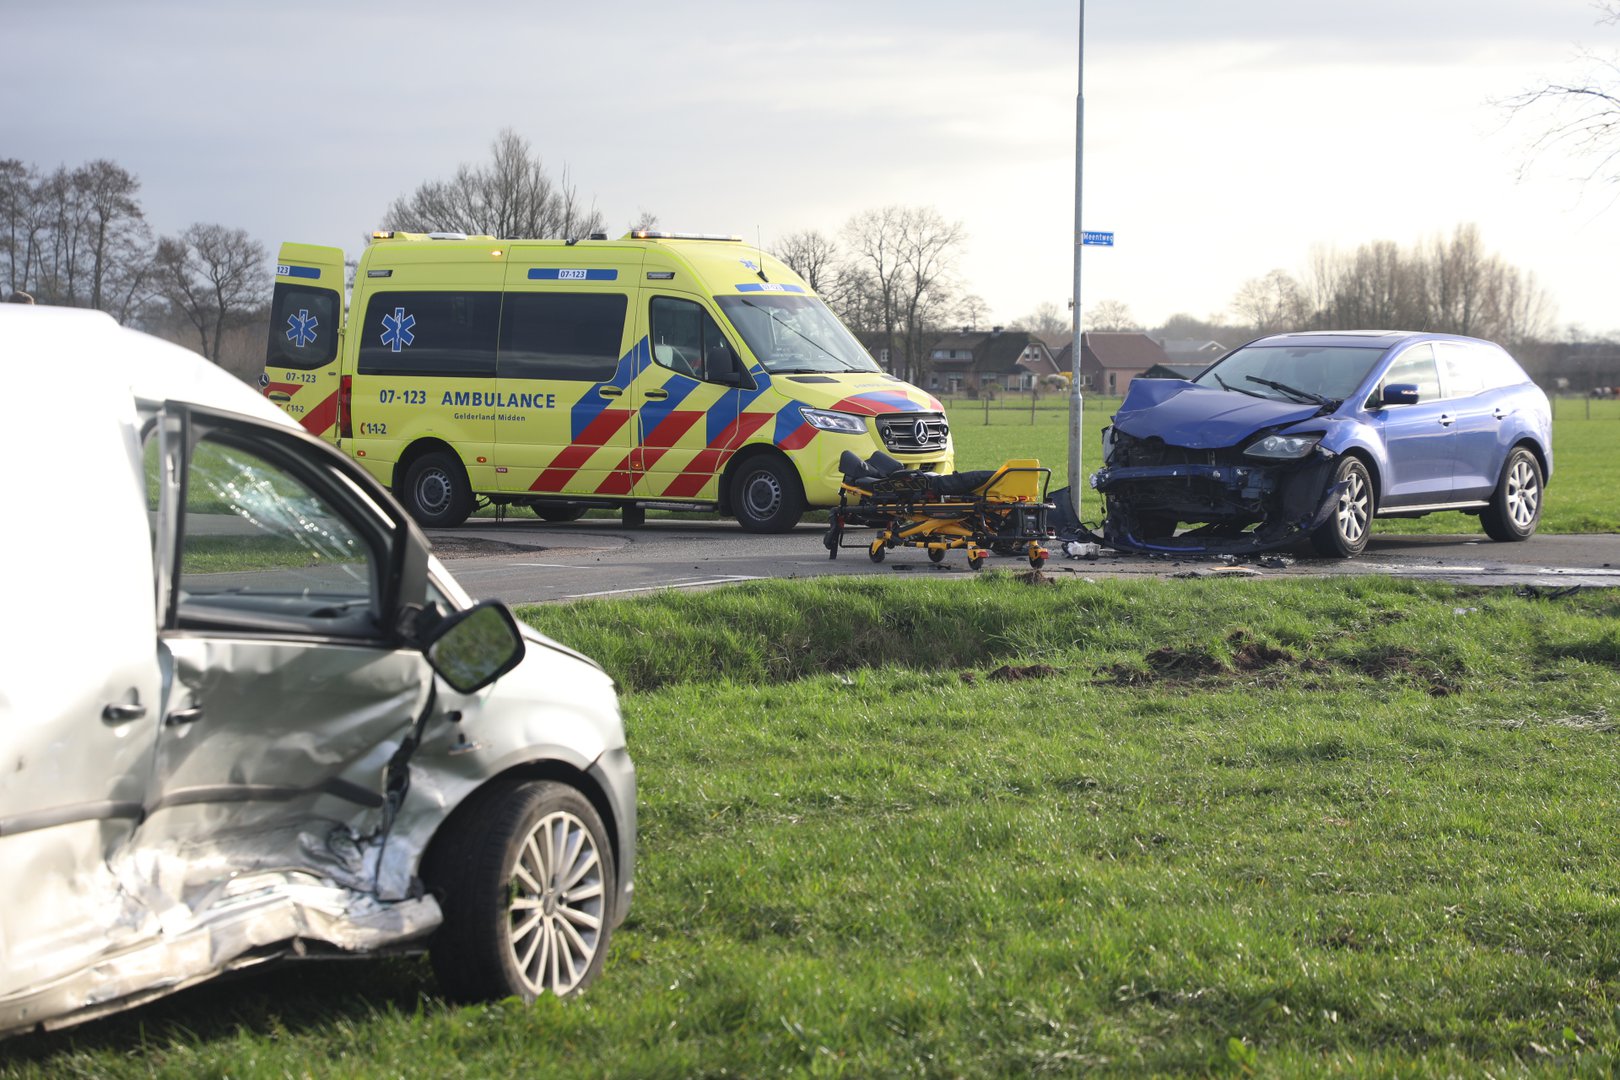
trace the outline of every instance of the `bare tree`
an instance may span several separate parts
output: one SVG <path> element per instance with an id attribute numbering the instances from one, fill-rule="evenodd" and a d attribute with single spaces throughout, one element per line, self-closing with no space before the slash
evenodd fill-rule
<path id="1" fill-rule="evenodd" d="M 1250 280 L 1244 283 L 1231 305 L 1234 312 L 1240 315 L 1258 333 L 1268 333 L 1299 328 L 1305 324 L 1308 316 L 1303 291 L 1298 282 L 1284 270 L 1274 269 L 1263 277 Z"/>
<path id="2" fill-rule="evenodd" d="M 840 293 L 839 281 L 845 274 L 841 252 L 835 240 L 818 230 L 812 229 L 793 233 L 781 239 L 770 249 L 772 254 L 786 264 L 831 306 L 837 307 Z"/>
<path id="3" fill-rule="evenodd" d="M 1104 299 L 1093 305 L 1085 322 L 1090 331 L 1107 332 L 1137 331 L 1143 329 L 1132 317 L 1126 304 L 1120 301 Z"/>
<path id="4" fill-rule="evenodd" d="M 1548 127 L 1532 145 L 1537 152 L 1564 145 L 1593 162 L 1584 180 L 1620 184 L 1620 63 L 1611 57 L 1601 57 L 1587 49 L 1576 57 L 1583 68 L 1568 81 L 1550 82 L 1502 101 L 1512 117 L 1528 114 L 1548 116 Z M 1596 5 L 1602 13 L 1598 24 L 1620 25 L 1620 0 L 1604 0 Z"/>
<path id="5" fill-rule="evenodd" d="M 1033 312 L 1018 319 L 1012 324 L 1014 329 L 1022 329 L 1043 337 L 1057 337 L 1067 334 L 1072 334 L 1072 324 L 1068 313 L 1057 304 L 1047 301 L 1037 305 Z"/>
<path id="6" fill-rule="evenodd" d="M 109 160 L 96 160 L 71 171 L 62 166 L 47 175 L 17 160 L 0 161 L 0 254 L 6 291 L 26 290 L 43 303 L 71 306 L 88 306 L 110 311 L 123 322 L 131 318 L 145 295 L 141 286 L 151 255 L 151 238 L 137 197 L 140 182 L 130 173 Z"/>
<path id="7" fill-rule="evenodd" d="M 901 270 L 898 239 L 900 207 L 891 206 L 878 209 L 862 211 L 851 217 L 844 227 L 844 235 L 851 248 L 851 264 L 859 275 L 862 291 L 858 304 L 865 316 L 861 328 L 881 336 L 881 350 L 887 350 L 890 371 L 908 366 L 901 358 L 895 331 L 898 323 L 897 300 Z"/>
<path id="8" fill-rule="evenodd" d="M 946 222 L 935 209 L 891 206 L 854 215 L 844 229 L 854 252 L 852 263 L 866 274 L 875 294 L 868 302 L 881 313 L 882 331 L 890 349 L 891 369 L 909 381 L 920 382 L 926 367 L 925 349 L 930 335 L 946 318 L 958 291 L 953 270 L 956 253 L 966 234 L 961 222 Z"/>
<path id="9" fill-rule="evenodd" d="M 218 363 L 226 331 L 249 317 L 262 301 L 268 285 L 267 255 L 262 245 L 248 236 L 245 230 L 200 223 L 191 225 L 177 237 L 161 238 L 153 266 L 158 289 L 173 310 L 196 330 L 203 353 Z"/>
<path id="10" fill-rule="evenodd" d="M 526 140 L 511 129 L 503 129 L 491 146 L 491 161 L 485 166 L 460 165 L 451 180 L 425 182 L 413 192 L 395 199 L 384 215 L 384 228 L 417 232 L 449 231 L 509 238 L 581 237 L 604 229 L 604 217 L 593 205 L 586 209 L 564 166 L 559 179 L 554 181 Z"/>

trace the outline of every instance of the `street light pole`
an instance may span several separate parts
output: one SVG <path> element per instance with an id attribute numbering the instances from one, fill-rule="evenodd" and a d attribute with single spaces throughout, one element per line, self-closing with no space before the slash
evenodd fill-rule
<path id="1" fill-rule="evenodd" d="M 1081 365 L 1082 343 L 1081 320 L 1081 256 L 1083 248 L 1082 203 L 1082 170 L 1083 126 L 1084 0 L 1079 0 L 1078 74 L 1077 80 L 1073 244 L 1072 343 L 1070 393 L 1070 424 L 1068 458 L 1068 477 L 1070 501 L 1076 521 L 1080 519 L 1082 416 Z"/>

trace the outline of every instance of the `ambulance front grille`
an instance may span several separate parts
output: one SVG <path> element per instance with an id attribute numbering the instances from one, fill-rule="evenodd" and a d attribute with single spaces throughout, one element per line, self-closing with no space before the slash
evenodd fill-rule
<path id="1" fill-rule="evenodd" d="M 948 422 L 941 413 L 903 413 L 879 416 L 876 421 L 878 430 L 888 451 L 894 453 L 915 453 L 942 449 L 947 445 L 949 434 Z"/>

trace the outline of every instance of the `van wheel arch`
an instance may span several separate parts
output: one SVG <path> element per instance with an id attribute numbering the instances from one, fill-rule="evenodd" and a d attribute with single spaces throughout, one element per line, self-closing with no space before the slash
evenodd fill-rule
<path id="1" fill-rule="evenodd" d="M 735 517 L 749 532 L 788 532 L 798 521 L 807 507 L 803 484 L 797 468 L 787 456 L 772 446 L 759 445 L 739 453 L 723 472 L 719 485 L 720 509 L 723 514 Z M 745 516 L 747 510 L 737 504 L 745 496 L 740 486 L 749 479 L 749 473 L 771 472 L 779 485 L 780 508 L 770 513 L 765 521 Z"/>
<path id="2" fill-rule="evenodd" d="M 426 526 L 452 527 L 464 521 L 476 504 L 476 497 L 461 457 L 449 444 L 437 439 L 422 439 L 408 447 L 394 468 L 392 491 L 419 524 Z M 427 462 L 428 471 L 437 473 L 440 482 L 434 489 L 436 501 L 442 496 L 442 506 L 435 509 L 423 505 L 412 485 L 421 479 L 415 475 L 420 465 L 429 458 L 436 458 L 443 468 L 434 468 L 435 462 Z"/>
<path id="3" fill-rule="evenodd" d="M 591 804 L 606 827 L 607 838 L 616 866 L 623 866 L 618 822 L 606 795 L 591 776 L 563 761 L 548 759 L 522 763 L 486 779 L 473 791 L 463 798 L 437 828 L 419 860 L 418 877 L 429 887 L 433 885 L 436 852 L 442 840 L 451 844 L 462 823 L 481 812 L 479 807 L 490 800 L 507 797 L 515 785 L 537 781 L 552 781 L 575 789 Z M 617 921 L 617 896 L 608 898 L 614 909 L 611 919 Z"/>

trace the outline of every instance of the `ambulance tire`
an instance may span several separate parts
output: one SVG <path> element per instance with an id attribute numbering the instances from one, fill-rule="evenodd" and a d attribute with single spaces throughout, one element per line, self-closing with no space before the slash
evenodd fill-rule
<path id="1" fill-rule="evenodd" d="M 548 522 L 568 522 L 577 520 L 583 517 L 588 510 L 587 506 L 570 506 L 550 504 L 533 504 L 532 508 L 537 517 Z"/>
<path id="2" fill-rule="evenodd" d="M 805 501 L 796 471 L 786 460 L 771 456 L 758 456 L 744 463 L 733 477 L 732 508 L 743 530 L 755 533 L 782 533 L 791 531 L 801 518 L 805 508 Z"/>
<path id="3" fill-rule="evenodd" d="M 463 466 L 453 455 L 434 451 L 417 458 L 407 470 L 403 488 L 400 493 L 401 500 L 413 518 L 424 527 L 454 527 L 464 522 L 473 510 L 474 500 Z"/>

